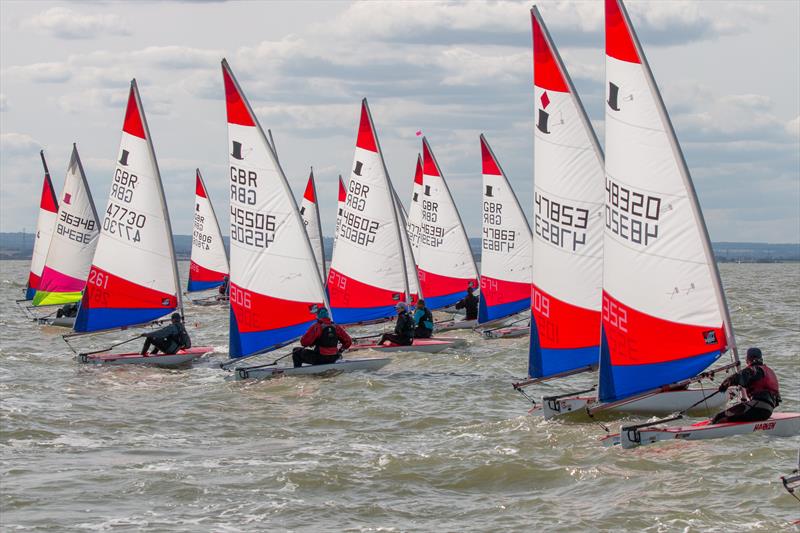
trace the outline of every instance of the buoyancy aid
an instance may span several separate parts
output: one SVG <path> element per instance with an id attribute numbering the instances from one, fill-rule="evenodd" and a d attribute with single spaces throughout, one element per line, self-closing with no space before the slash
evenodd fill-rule
<path id="1" fill-rule="evenodd" d="M 337 334 L 335 324 L 321 324 L 322 329 L 319 337 L 317 340 L 316 345 L 321 348 L 337 348 L 339 341 Z"/>
<path id="2" fill-rule="evenodd" d="M 763 364 L 755 366 L 762 370 L 761 377 L 749 383 L 746 389 L 750 398 L 757 399 L 762 399 L 770 398 L 773 407 L 777 406 L 781 401 L 778 378 L 772 369 Z"/>

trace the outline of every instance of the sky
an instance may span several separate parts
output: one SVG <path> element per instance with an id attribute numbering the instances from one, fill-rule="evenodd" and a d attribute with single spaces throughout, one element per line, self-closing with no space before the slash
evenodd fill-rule
<path id="1" fill-rule="evenodd" d="M 33 231 L 43 170 L 37 153 L 44 148 L 56 189 L 61 189 L 73 141 L 77 144 L 99 212 L 105 207 L 118 147 L 130 80 L 136 77 L 159 163 L 175 234 L 191 234 L 195 167 L 201 169 L 227 235 L 227 134 L 220 60 L 226 56 L 263 127 L 272 129 L 281 163 L 297 198 L 303 193 L 310 165 L 315 169 L 324 235 L 333 234 L 338 174 L 350 175 L 361 99 L 367 97 L 390 174 L 400 196 L 408 203 L 421 130 L 428 137 L 471 237 L 480 236 L 480 132 L 485 134 L 529 216 L 532 202 L 533 101 L 530 2 L 223 2 L 20 2 L 0 0 L 0 231 Z M 793 0 L 716 2 L 675 0 L 626 2 L 690 168 L 712 241 L 800 242 L 800 2 Z M 537 3 L 602 143 L 604 80 L 603 2 L 556 0 Z"/>

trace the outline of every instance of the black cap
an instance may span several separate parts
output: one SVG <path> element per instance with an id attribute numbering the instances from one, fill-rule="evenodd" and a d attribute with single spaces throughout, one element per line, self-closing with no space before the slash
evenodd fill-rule
<path id="1" fill-rule="evenodd" d="M 171 320 L 174 322 L 179 322 L 183 319 L 182 318 L 180 314 L 176 312 L 171 315 Z"/>
<path id="2" fill-rule="evenodd" d="M 759 361 L 763 360 L 763 356 L 761 350 L 756 347 L 752 347 L 747 350 L 746 356 L 747 360 L 759 360 Z"/>

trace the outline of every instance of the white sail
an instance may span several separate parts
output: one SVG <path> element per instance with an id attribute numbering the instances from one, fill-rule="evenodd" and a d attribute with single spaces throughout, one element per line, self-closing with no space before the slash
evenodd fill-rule
<path id="1" fill-rule="evenodd" d="M 598 366 L 599 360 L 603 238 L 605 197 L 603 155 L 593 129 L 567 71 L 536 7 L 532 11 L 535 121 L 534 152 L 533 255 L 536 259 L 533 266 L 532 326 L 529 365 L 529 376 L 539 378 Z"/>
<path id="2" fill-rule="evenodd" d="M 191 292 L 205 290 L 222 285 L 229 274 L 229 268 L 228 259 L 218 220 L 199 169 L 196 169 L 195 206 L 190 267 L 187 290 Z"/>
<path id="3" fill-rule="evenodd" d="M 394 198 L 367 103 L 363 100 L 352 173 L 347 185 L 347 197 L 340 223 L 337 242 L 330 268 L 327 287 L 334 319 L 341 324 L 373 321 L 392 317 L 397 302 L 406 300 L 408 291 L 401 235 L 402 230 L 394 206 Z"/>
<path id="4" fill-rule="evenodd" d="M 43 185 L 40 197 L 36 231 L 25 299 L 32 300 L 39 287 L 41 276 L 45 263 L 57 217 L 58 203 L 44 155 L 43 151 L 39 151 L 44 169 Z"/>
<path id="5" fill-rule="evenodd" d="M 482 249 L 480 273 L 480 300 L 478 320 L 481 324 L 501 319 L 530 308 L 532 248 L 531 231 L 524 213 L 510 184 L 485 137 L 480 136 L 483 181 L 482 214 Z"/>
<path id="6" fill-rule="evenodd" d="M 418 266 L 421 287 L 428 307 L 434 309 L 448 306 L 456 302 L 464 296 L 468 287 L 478 287 L 478 274 L 467 236 L 455 204 L 426 138 L 423 137 L 423 178 L 421 230 L 419 245 L 419 254 L 415 256 Z"/>
<path id="7" fill-rule="evenodd" d="M 734 343 L 726 304 L 704 221 L 690 176 L 658 89 L 635 34 L 620 0 L 606 0 L 606 153 L 604 261 L 602 312 L 602 335 L 599 400 L 614 401 L 694 376 L 711 364 Z"/>
<path id="8" fill-rule="evenodd" d="M 169 216 L 160 175 L 148 127 L 135 80 L 131 85 L 118 156 L 101 230 L 80 309 L 75 324 L 75 330 L 83 332 L 116 328 L 145 323 L 170 313 L 181 305 L 178 276 Z"/>
<path id="9" fill-rule="evenodd" d="M 222 69 L 226 98 L 231 197 L 230 213 L 231 255 L 230 294 L 231 316 L 229 357 L 236 358 L 267 351 L 288 343 L 300 336 L 315 319 L 315 313 L 319 306 L 328 306 L 318 267 L 293 195 L 273 149 L 253 113 L 227 62 L 223 60 Z"/>
<path id="10" fill-rule="evenodd" d="M 417 266 L 419 265 L 420 242 L 422 227 L 422 208 L 423 180 L 422 157 L 418 153 L 416 164 L 412 190 L 412 197 L 408 213 L 406 226 L 412 253 L 415 259 Z"/>
<path id="11" fill-rule="evenodd" d="M 314 253 L 320 273 L 320 277 L 324 280 L 326 277 L 324 247 L 316 188 L 313 171 L 313 168 L 310 173 L 306 188 L 301 202 L 300 213 L 304 223 L 306 231 Z"/>
<path id="12" fill-rule="evenodd" d="M 39 286 L 33 301 L 33 305 L 57 305 L 80 301 L 94 254 L 100 232 L 99 221 L 96 210 L 76 146 L 74 144 L 67 171 L 56 223 Z"/>

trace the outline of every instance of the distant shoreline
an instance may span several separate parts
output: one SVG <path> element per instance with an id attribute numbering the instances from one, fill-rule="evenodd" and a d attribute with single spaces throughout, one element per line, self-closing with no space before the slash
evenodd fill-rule
<path id="1" fill-rule="evenodd" d="M 800 243 L 762 243 L 740 242 L 717 242 L 712 244 L 717 263 L 791 263 L 800 262 Z M 32 254 L 33 234 L 18 232 L 2 232 L 0 236 L 0 260 L 30 260 Z M 191 235 L 174 235 L 174 241 L 176 253 L 179 260 L 189 260 L 191 248 Z M 476 261 L 480 261 L 481 251 L 481 240 L 477 238 L 469 238 L 470 244 Z M 326 254 L 326 260 L 331 260 L 332 237 L 323 237 Z M 228 247 L 228 238 L 224 237 L 225 243 Z"/>

